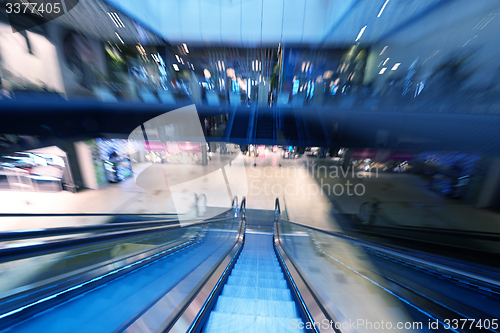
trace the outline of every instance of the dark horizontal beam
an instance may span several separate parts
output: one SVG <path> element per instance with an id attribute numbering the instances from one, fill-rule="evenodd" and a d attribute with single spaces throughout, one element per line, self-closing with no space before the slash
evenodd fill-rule
<path id="1" fill-rule="evenodd" d="M 500 115 L 476 114 L 428 113 L 396 111 L 384 112 L 382 108 L 375 112 L 361 109 L 342 110 L 332 106 L 318 109 L 311 107 L 292 110 L 294 114 L 301 115 L 296 119 L 305 119 L 310 134 L 325 132 L 329 139 L 331 147 L 392 149 L 403 149 L 419 151 L 430 150 L 457 150 L 467 152 L 490 153 L 500 153 Z M 176 106 L 116 103 L 78 102 L 66 102 L 42 103 L 17 102 L 0 104 L 1 111 L 0 133 L 38 136 L 42 143 L 49 143 L 80 140 L 84 138 L 111 137 L 126 137 L 138 126 L 152 118 L 180 107 Z M 302 146 L 328 146 L 326 139 L 303 138 L 299 141 L 291 139 L 255 138 L 249 139 L 237 133 L 231 133 L 230 142 L 241 144 L 271 144 Z M 214 115 L 229 114 L 233 109 L 237 113 L 249 108 L 196 106 L 200 119 Z M 208 137 L 207 141 L 227 141 L 222 137 Z M 273 112 L 268 108 L 261 108 L 258 113 Z M 10 149 L 20 150 L 18 146 Z M 4 152 L 10 148 L 3 147 Z"/>

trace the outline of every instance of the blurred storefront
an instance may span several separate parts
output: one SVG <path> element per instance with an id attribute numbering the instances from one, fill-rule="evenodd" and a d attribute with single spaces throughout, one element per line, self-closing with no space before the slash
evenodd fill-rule
<path id="1" fill-rule="evenodd" d="M 436 192 L 442 195 L 457 199 L 463 199 L 467 201 L 474 201 L 473 186 L 477 179 L 478 175 L 476 171 L 478 163 L 481 157 L 479 154 L 470 154 L 458 152 L 448 152 L 431 151 L 418 154 L 414 162 L 414 172 L 425 176 L 429 182 L 428 189 Z"/>
<path id="2" fill-rule="evenodd" d="M 11 92 L 27 90 L 39 92 L 52 92 L 58 94 L 65 94 L 65 88 L 61 66 L 58 54 L 57 44 L 45 35 L 43 30 L 39 29 L 34 29 L 34 31 L 25 31 L 21 33 L 13 33 L 11 26 L 6 22 L 0 21 L 0 89 L 5 89 Z"/>
<path id="3" fill-rule="evenodd" d="M 383 172 L 406 172 L 411 170 L 413 162 L 416 157 L 416 153 L 411 151 L 395 150 L 360 149 L 352 149 L 350 152 L 351 165 L 356 169 L 360 170 L 367 171 L 373 168 Z"/>
<path id="4" fill-rule="evenodd" d="M 83 183 L 83 187 L 91 189 L 98 189 L 111 182 L 118 182 L 123 180 L 132 175 L 131 165 L 129 156 L 135 149 L 132 143 L 127 140 L 121 139 L 93 139 L 91 140 L 81 141 L 74 144 L 79 166 L 79 170 Z"/>
<path id="5" fill-rule="evenodd" d="M 202 164 L 203 154 L 202 146 L 200 143 L 180 142 L 166 142 L 166 143 L 155 141 L 146 141 L 144 144 L 144 158 L 145 162 L 176 164 Z"/>
<path id="6" fill-rule="evenodd" d="M 56 146 L 50 146 L 33 150 L 3 155 L 0 162 L 0 188 L 5 189 L 23 191 L 46 191 L 55 192 L 63 190 L 74 191 L 75 189 L 73 178 L 69 165 L 66 153 Z"/>

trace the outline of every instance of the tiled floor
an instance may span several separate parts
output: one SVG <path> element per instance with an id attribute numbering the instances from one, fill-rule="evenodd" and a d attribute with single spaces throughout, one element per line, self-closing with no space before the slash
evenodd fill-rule
<path id="1" fill-rule="evenodd" d="M 384 203 L 385 213 L 400 224 L 500 232 L 500 214 L 472 207 L 457 201 L 448 200 L 424 188 L 426 182 L 418 176 L 410 174 L 392 174 L 382 173 L 362 178 L 340 175 L 336 160 L 303 156 L 295 160 L 282 159 L 280 152 L 274 153 L 266 150 L 265 156 L 253 157 L 232 154 L 226 155 L 214 155 L 208 166 L 157 165 L 140 175 L 146 184 L 165 183 L 164 176 L 168 178 L 167 185 L 139 187 L 133 177 L 118 184 L 110 184 L 98 190 L 86 190 L 75 194 L 65 191 L 56 193 L 0 191 L 0 213 L 173 213 L 177 211 L 183 213 L 192 211 L 195 203 L 195 194 L 206 194 L 208 206 L 230 208 L 232 196 L 247 196 L 247 208 L 273 210 L 276 197 L 280 198 L 282 209 L 286 211 L 291 221 L 336 231 L 340 230 L 331 212 L 340 209 L 343 213 L 357 214 L 361 204 L 375 198 Z M 87 217 L 75 218 L 16 218 L 1 218 L 0 229 L 5 230 L 100 223 L 104 223 L 108 218 Z M 347 195 L 347 180 L 351 183 L 350 192 L 358 184 L 358 194 L 365 189 L 362 195 Z M 343 188 L 344 194 L 338 195 Z"/>

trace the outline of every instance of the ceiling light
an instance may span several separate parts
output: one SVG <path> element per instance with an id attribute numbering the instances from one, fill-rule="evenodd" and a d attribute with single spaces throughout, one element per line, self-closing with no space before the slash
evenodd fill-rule
<path id="1" fill-rule="evenodd" d="M 384 72 L 388 69 L 384 67 L 384 68 L 381 69 L 379 73 L 380 74 L 384 74 Z"/>
<path id="2" fill-rule="evenodd" d="M 367 27 L 366 24 L 361 30 L 358 35 L 355 41 L 358 41 L 360 39 L 364 32 Z"/>
<path id="3" fill-rule="evenodd" d="M 121 42 L 122 44 L 126 44 L 124 42 L 117 32 L 115 32 L 116 35 Z"/>
<path id="4" fill-rule="evenodd" d="M 380 17 L 384 10 L 386 6 L 389 1 L 390 0 L 386 0 L 379 13 L 377 16 L 378 17 Z"/>
<path id="5" fill-rule="evenodd" d="M 381 55 L 385 52 L 388 47 L 389 46 L 384 46 L 384 47 L 380 53 L 379 55 Z"/>
<path id="6" fill-rule="evenodd" d="M 183 45 L 183 46 L 187 54 L 188 52 L 189 54 L 189 51 L 187 46 L 184 42 Z"/>
<path id="7" fill-rule="evenodd" d="M 384 67 L 390 58 L 385 58 L 387 59 L 383 62 L 382 66 L 383 65 Z"/>
<path id="8" fill-rule="evenodd" d="M 123 28 L 125 27 L 123 23 L 117 14 L 113 12 L 107 12 L 108 15 L 111 19 L 115 25 L 115 26 L 119 28 Z"/>
<path id="9" fill-rule="evenodd" d="M 136 47 L 139 52 L 143 57 L 144 55 L 145 57 L 146 53 L 142 45 L 138 44 L 137 46 L 136 44 Z"/>
<path id="10" fill-rule="evenodd" d="M 401 63 L 397 63 L 392 67 L 393 68 L 390 70 L 394 70 L 392 71 L 397 70 Z"/>
<path id="11" fill-rule="evenodd" d="M 172 65 L 175 71 L 179 71 L 179 68 L 177 64 L 174 64 Z"/>
<path id="12" fill-rule="evenodd" d="M 118 22 L 121 27 L 124 28 L 125 26 L 120 18 L 117 13 L 113 12 L 115 13 L 112 13 L 112 14 Z"/>
<path id="13" fill-rule="evenodd" d="M 157 59 L 159 59 L 159 61 L 162 66 L 166 66 L 165 65 L 164 61 L 162 57 L 158 52 L 156 55 Z"/>
<path id="14" fill-rule="evenodd" d="M 108 15 L 111 19 L 115 25 L 116 27 L 120 27 L 119 23 L 117 22 L 113 15 L 109 12 L 107 13 Z"/>

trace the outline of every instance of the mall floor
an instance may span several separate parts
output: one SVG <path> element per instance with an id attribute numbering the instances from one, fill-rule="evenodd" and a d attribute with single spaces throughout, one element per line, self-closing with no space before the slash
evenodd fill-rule
<path id="1" fill-rule="evenodd" d="M 363 202 L 375 200 L 381 202 L 385 213 L 393 222 L 404 225 L 471 230 L 489 232 L 500 232 L 500 214 L 488 210 L 475 208 L 460 201 L 448 199 L 425 188 L 427 181 L 418 175 L 404 173 L 360 172 L 349 170 L 343 174 L 336 159 L 304 156 L 298 159 L 283 159 L 280 152 L 267 151 L 258 157 L 240 155 L 235 159 L 236 154 L 214 155 L 201 178 L 196 173 L 202 166 L 162 165 L 148 174 L 148 183 L 140 188 L 133 176 L 119 183 L 109 184 L 98 190 L 84 190 L 74 194 L 66 191 L 56 192 L 31 192 L 0 190 L 0 213 L 76 213 L 157 214 L 178 212 L 189 215 L 194 208 L 196 194 L 206 194 L 208 207 L 230 207 L 232 196 L 246 196 L 247 208 L 273 210 L 275 199 L 279 196 L 282 206 L 291 221 L 331 231 L 341 231 L 331 212 L 357 214 Z M 106 223 L 109 217 L 85 216 L 81 217 L 39 218 L 35 219 L 29 217 L 1 218 L 0 230 L 26 229 Z M 164 180 L 165 176 L 185 181 L 168 182 Z M 148 184 L 164 182 L 164 186 L 149 186 Z M 223 166 L 224 174 L 218 169 Z"/>

